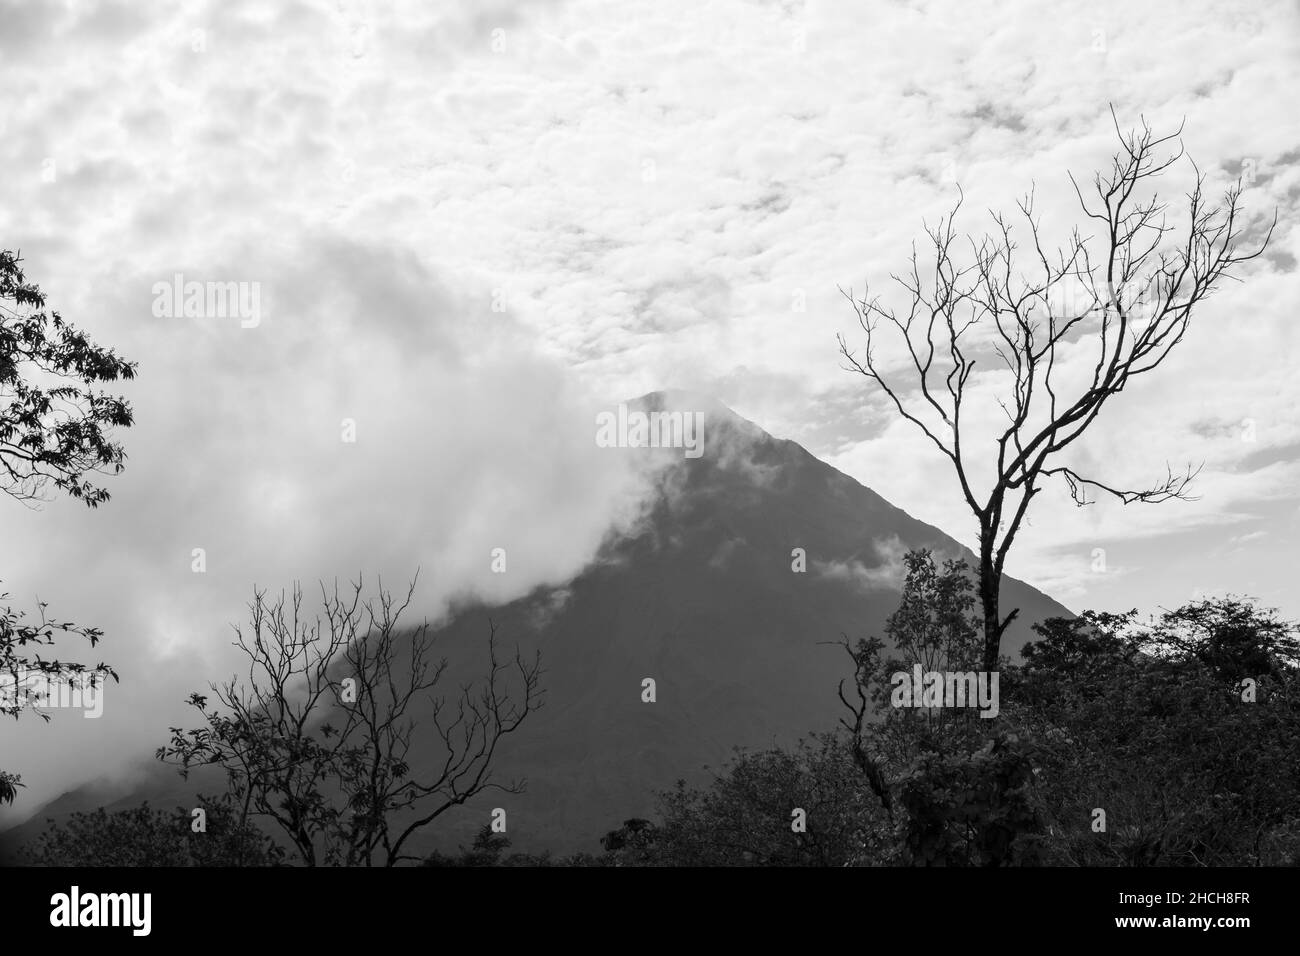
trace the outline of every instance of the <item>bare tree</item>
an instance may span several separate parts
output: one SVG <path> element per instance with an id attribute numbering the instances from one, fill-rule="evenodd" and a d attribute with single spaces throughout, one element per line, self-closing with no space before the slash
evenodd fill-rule
<path id="1" fill-rule="evenodd" d="M 420 857 L 403 853 L 410 838 L 441 815 L 487 789 L 521 792 L 524 782 L 497 783 L 490 772 L 500 744 L 541 704 L 539 659 L 500 658 L 494 625 L 489 624 L 488 670 L 478 684 L 462 683 L 453 698 L 433 693 L 448 670 L 446 658 L 434 661 L 428 622 L 407 630 L 398 625 L 414 594 L 414 581 L 401 603 L 380 586 L 378 598 L 363 601 L 360 580 L 347 592 L 322 590 L 323 616 L 309 619 L 303 614 L 301 588 L 270 602 L 261 590 L 250 605 L 251 633 L 236 625 L 236 644 L 250 659 L 247 683 L 234 679 L 213 689 L 225 711 L 210 706 L 205 695 L 193 694 L 190 701 L 204 716 L 205 726 L 191 731 L 171 727 L 171 744 L 158 749 L 158 759 L 178 764 L 184 776 L 193 767 L 214 764 L 223 768 L 244 815 L 269 818 L 285 833 L 305 865 L 389 866 Z M 413 762 L 429 769 L 416 773 Z"/>
<path id="2" fill-rule="evenodd" d="M 1148 186 L 1183 157 L 1179 131 L 1158 137 L 1143 119 L 1140 128 L 1124 134 L 1114 121 L 1120 145 L 1107 172 L 1095 174 L 1088 197 L 1071 175 L 1079 206 L 1100 235 L 1083 235 L 1076 226 L 1065 246 L 1049 252 L 1042 240 L 1032 192 L 1016 204 L 1031 241 L 1024 249 L 1014 239 L 1011 219 L 991 212 L 996 229 L 959 245 L 954 223 L 962 201 L 934 227 L 926 227 L 931 252 L 923 267 L 914 245 L 908 274 L 891 276 L 911 298 L 906 315 L 885 306 L 867 290 L 858 298 L 846 291 L 867 338 L 860 358 L 838 337 L 848 369 L 865 375 L 885 392 L 897 413 L 920 429 L 954 467 L 965 500 L 977 520 L 979 593 L 983 617 L 985 670 L 996 670 L 1002 636 L 1019 611 L 1000 615 L 999 589 L 1007 554 L 1044 479 L 1060 477 L 1078 505 L 1087 504 L 1089 487 L 1128 503 L 1184 499 L 1197 470 L 1173 473 L 1147 489 L 1127 490 L 1082 474 L 1059 455 L 1093 424 L 1103 407 L 1136 376 L 1157 368 L 1183 338 L 1194 308 L 1239 264 L 1262 254 L 1271 237 L 1277 214 L 1257 247 L 1242 251 L 1241 181 L 1227 190 L 1221 203 L 1207 203 L 1204 176 L 1194 163 L 1185 224 L 1181 227 L 1166 220 L 1167 204 Z M 991 359 L 1000 376 L 977 379 L 979 387 L 1003 386 L 997 400 L 1008 420 L 981 458 L 974 449 L 981 444 L 963 414 L 977 357 Z M 889 379 L 875 352 L 879 327 L 897 331 L 910 358 L 906 388 Z M 982 491 L 974 470 L 992 465 L 991 487 Z"/>

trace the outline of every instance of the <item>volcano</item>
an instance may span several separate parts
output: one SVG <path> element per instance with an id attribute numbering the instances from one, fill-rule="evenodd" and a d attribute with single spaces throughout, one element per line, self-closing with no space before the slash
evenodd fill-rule
<path id="1" fill-rule="evenodd" d="M 439 820 L 414 851 L 467 845 L 497 806 L 508 809 L 508 834 L 516 850 L 599 851 L 598 838 L 627 818 L 655 816 L 656 795 L 680 778 L 699 783 L 737 748 L 788 745 L 809 732 L 833 729 L 839 714 L 837 683 L 850 673 L 839 639 L 883 635 L 884 621 L 897 605 L 901 582 L 900 556 L 908 549 L 926 547 L 943 557 L 974 557 L 952 537 L 904 512 L 791 441 L 777 439 L 720 404 L 679 393 L 653 393 L 629 405 L 647 412 L 703 413 L 702 453 L 691 457 L 680 449 L 611 447 L 603 453 L 646 455 L 654 477 L 654 492 L 632 530 L 609 538 L 589 566 L 561 587 L 545 587 L 507 605 L 461 605 L 437 631 L 437 649 L 450 660 L 480 661 L 490 616 L 503 642 L 543 655 L 545 704 L 501 745 L 494 778 L 527 778 L 521 794 L 487 793 Z M 103 805 L 115 810 L 149 800 L 155 806 L 186 805 L 195 789 L 216 793 L 221 783 L 183 784 L 171 769 L 154 764 L 143 783 L 110 792 L 91 784 L 61 796 L 4 836 L 8 849 L 34 837 L 48 819 Z M 1006 579 L 1001 590 L 1004 607 L 1021 609 L 1002 647 L 1014 656 L 1039 621 L 1071 612 L 1025 583 Z M 654 681 L 654 702 L 644 700 L 647 678 Z"/>

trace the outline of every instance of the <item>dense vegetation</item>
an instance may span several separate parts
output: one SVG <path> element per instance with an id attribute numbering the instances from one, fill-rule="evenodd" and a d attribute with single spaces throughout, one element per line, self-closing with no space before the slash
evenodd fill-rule
<path id="1" fill-rule="evenodd" d="M 1002 664 L 1000 716 L 987 720 L 966 712 L 895 709 L 875 698 L 875 718 L 857 729 L 810 739 L 794 750 L 742 751 L 714 781 L 700 788 L 679 787 L 661 798 L 662 822 L 629 861 L 666 865 L 735 864 L 1206 866 L 1227 865 L 1300 865 L 1300 716 L 1297 676 L 1300 649 L 1295 628 L 1245 600 L 1201 600 L 1142 622 L 1136 612 L 1043 621 L 1019 664 Z M 903 614 L 890 621 L 894 632 L 916 619 L 918 587 L 936 578 L 927 558 L 915 557 Z M 906 661 L 906 655 L 877 667 L 880 642 L 862 642 L 852 652 L 873 691 L 880 674 Z M 806 830 L 796 833 L 789 817 L 794 807 L 806 810 Z M 949 586 L 963 570 L 952 566 L 937 576 Z M 944 629 L 928 631 L 931 648 Z"/>
<path id="2" fill-rule="evenodd" d="M 1295 627 L 1248 601 L 1230 598 L 1197 601 L 1143 621 L 1137 614 L 1092 613 L 1041 622 L 1020 663 L 1002 662 L 998 716 L 981 717 L 975 708 L 893 706 L 891 676 L 920 664 L 927 670 L 962 670 L 978 664 L 981 646 L 968 569 L 959 561 L 937 566 L 928 551 L 909 554 L 902 602 L 887 624 L 885 637 L 844 643 L 852 669 L 839 691 L 847 715 L 839 728 L 817 732 L 793 747 L 738 751 L 712 781 L 695 787 L 682 782 L 659 796 L 657 820 L 631 819 L 601 838 L 602 853 L 557 857 L 512 852 L 509 838 L 486 825 L 471 846 L 425 858 L 425 866 L 873 866 L 1121 865 L 1140 866 L 1300 865 L 1300 644 Z M 286 857 L 226 800 L 214 801 L 205 835 L 193 833 L 188 810 L 169 815 L 148 809 L 80 815 L 48 830 L 31 855 L 38 864 L 268 865 Z"/>

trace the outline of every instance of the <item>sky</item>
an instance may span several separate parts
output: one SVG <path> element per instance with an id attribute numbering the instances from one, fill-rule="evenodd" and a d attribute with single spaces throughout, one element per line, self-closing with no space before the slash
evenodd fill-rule
<path id="1" fill-rule="evenodd" d="M 460 596 L 507 599 L 576 574 L 608 532 L 631 526 L 646 498 L 647 478 L 593 445 L 593 411 L 659 388 L 681 388 L 715 397 L 776 436 L 793 439 L 914 515 L 973 545 L 974 526 L 944 460 L 838 355 L 837 333 L 862 344 L 843 289 L 888 292 L 922 230 L 965 193 L 959 227 L 978 233 L 1032 187 L 1048 233 L 1060 235 L 1080 221 L 1068 176 L 1106 167 L 1116 144 L 1111 119 L 1175 130 L 1215 192 L 1242 175 L 1250 230 L 1279 213 L 1271 249 L 1202 305 L 1169 362 L 1119 395 L 1070 459 L 1117 484 L 1145 485 L 1187 462 L 1203 465 L 1192 502 L 1076 508 L 1062 489 L 1039 498 L 1006 569 L 1074 608 L 1157 610 L 1205 594 L 1245 593 L 1300 619 L 1293 564 L 1300 533 L 1300 399 L 1296 339 L 1300 126 L 1291 118 L 1300 81 L 1300 7 L 1287 2 L 1029 4 L 963 3 L 668 2 L 214 3 L 0 2 L 0 247 L 18 249 L 54 309 L 139 365 L 126 469 L 99 510 L 56 499 L 35 510 L 0 499 L 0 588 L 17 607 L 48 600 L 55 615 L 101 626 L 131 706 L 107 708 L 93 733 L 61 714 L 48 726 L 0 725 L 5 764 L 28 773 L 25 808 L 159 745 L 159 728 L 186 718 L 183 698 L 231 661 L 227 639 L 253 589 L 366 574 L 396 586 L 420 568 L 419 612 L 435 617 Z M 158 309 L 158 288 L 177 277 L 257 288 L 257 317 L 188 317 Z M 1176 218 L 1190 166 L 1163 185 Z M 511 574 L 486 573 L 493 547 L 508 548 Z"/>

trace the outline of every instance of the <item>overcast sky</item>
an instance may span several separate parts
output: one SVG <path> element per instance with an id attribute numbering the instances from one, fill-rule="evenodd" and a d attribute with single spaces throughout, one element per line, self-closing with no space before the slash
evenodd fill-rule
<path id="1" fill-rule="evenodd" d="M 0 581 L 20 607 L 40 596 L 59 615 L 105 628 L 104 655 L 129 678 L 130 709 L 110 707 L 92 734 L 75 718 L 0 728 L 4 767 L 28 772 L 26 809 L 87 773 L 109 772 L 125 752 L 148 753 L 184 711 L 182 697 L 224 671 L 224 639 L 252 586 L 383 571 L 394 582 L 421 566 L 425 612 L 468 590 L 503 599 L 579 571 L 605 533 L 635 517 L 643 479 L 593 445 L 592 410 L 655 389 L 680 386 L 714 396 L 777 436 L 792 438 L 913 514 L 973 544 L 973 526 L 942 459 L 841 364 L 834 337 L 856 323 L 840 292 L 903 267 L 911 241 L 965 189 L 967 227 L 978 231 L 1033 184 L 1051 229 L 1078 220 L 1067 176 L 1106 164 L 1113 145 L 1108 102 L 1126 124 L 1144 114 L 1161 131 L 1186 120 L 1184 143 L 1216 189 L 1245 173 L 1250 214 L 1280 217 L 1271 252 L 1204 305 L 1169 363 L 1119 396 L 1073 460 L 1118 483 L 1144 485 L 1185 461 L 1204 462 L 1193 503 L 1075 508 L 1065 494 L 1043 494 L 1008 570 L 1077 609 L 1176 606 L 1200 591 L 1249 593 L 1300 618 L 1295 580 L 1300 434 L 1296 333 L 1300 127 L 1300 16 L 1294 3 L 1117 3 L 1007 4 L 564 2 L 357 3 L 61 4 L 0 2 L 0 247 L 21 248 L 28 272 L 65 316 L 140 364 L 127 472 L 110 484 L 114 500 L 94 513 L 65 500 L 34 511 L 0 500 Z M 260 283 L 261 322 L 155 316 L 154 283 L 185 279 Z M 487 575 L 487 553 L 508 545 L 511 574 Z M 340 441 L 342 420 L 355 421 L 356 443 Z M 205 549 L 207 572 L 193 573 L 193 548 Z"/>

